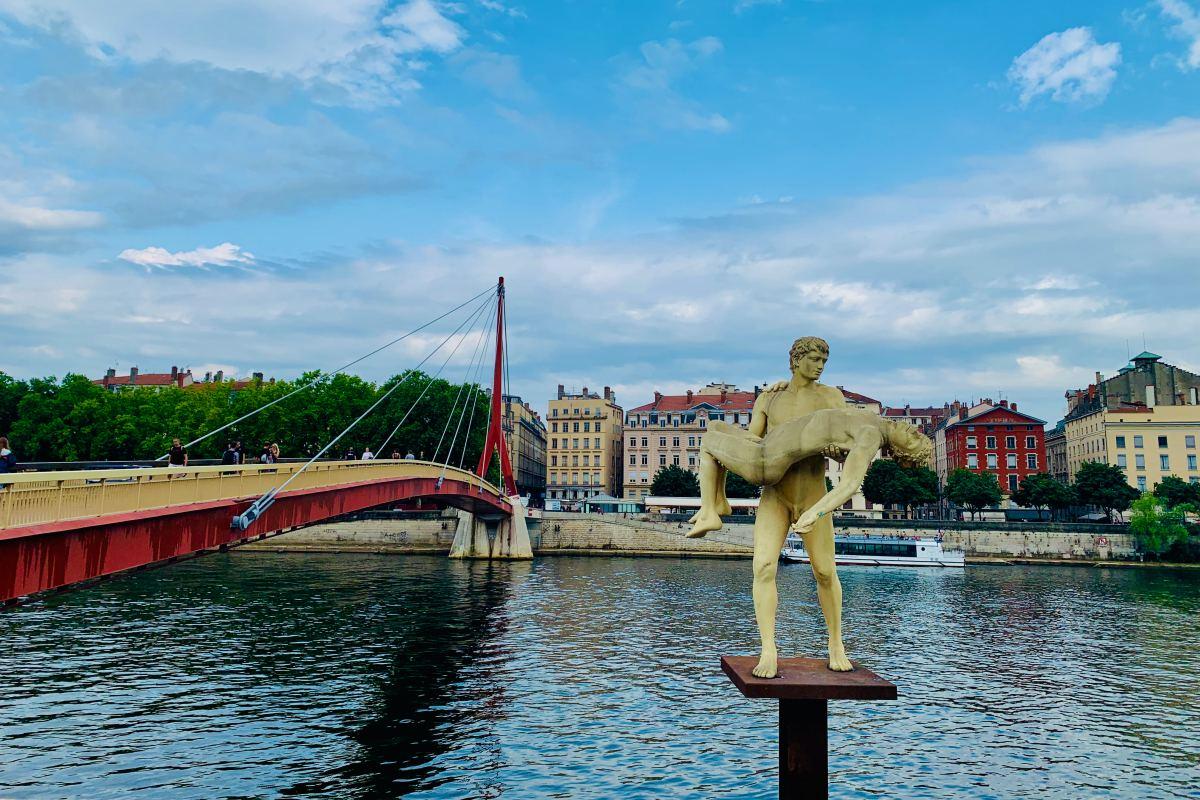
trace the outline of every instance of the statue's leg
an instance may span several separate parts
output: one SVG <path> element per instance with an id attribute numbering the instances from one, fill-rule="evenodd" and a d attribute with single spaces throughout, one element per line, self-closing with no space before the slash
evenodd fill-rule
<path id="1" fill-rule="evenodd" d="M 788 530 L 791 518 L 790 510 L 774 486 L 767 486 L 761 498 L 754 527 L 753 585 L 752 593 L 762 648 L 759 663 L 752 671 L 756 677 L 771 678 L 777 675 L 778 655 L 775 634 L 778 599 L 776 576 L 780 555 Z"/>
<path id="2" fill-rule="evenodd" d="M 845 652 L 842 637 L 842 591 L 836 569 L 834 535 L 831 515 L 826 515 L 817 521 L 812 530 L 803 536 L 806 550 L 809 556 L 817 588 L 818 600 L 828 629 L 829 668 L 836 671 L 849 671 L 853 668 Z M 807 493 L 804 509 L 824 495 L 823 491 Z"/>
<path id="3" fill-rule="evenodd" d="M 701 493 L 701 507 L 689 520 L 694 525 L 685 536 L 691 538 L 703 537 L 707 532 L 721 529 L 722 523 L 717 503 L 719 495 L 723 498 L 724 470 L 709 451 L 702 446 L 700 460 L 699 481 Z"/>

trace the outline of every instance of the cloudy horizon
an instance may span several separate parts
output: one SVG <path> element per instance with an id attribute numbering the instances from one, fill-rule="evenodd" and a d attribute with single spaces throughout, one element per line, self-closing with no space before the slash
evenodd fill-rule
<path id="1" fill-rule="evenodd" d="M 1142 348 L 1200 372 L 1195 326 L 1200 306 L 1200 4 L 1192 2 L 1021 4 L 964 17 L 944 2 L 871 12 L 838 2 L 525 3 L 363 0 L 205 4 L 162 11 L 146 0 L 95 6 L 82 0 L 0 0 L 0 369 L 18 377 L 188 368 L 286 377 L 347 362 L 506 277 L 513 390 L 542 410 L 558 385 L 614 389 L 625 409 L 717 380 L 749 387 L 785 377 L 791 340 L 820 334 L 833 346 L 825 380 L 899 407 L 1003 396 L 1051 424 L 1064 413 L 1063 392 L 1114 372 Z M 413 365 L 450 325 L 355 368 L 375 381 Z"/>

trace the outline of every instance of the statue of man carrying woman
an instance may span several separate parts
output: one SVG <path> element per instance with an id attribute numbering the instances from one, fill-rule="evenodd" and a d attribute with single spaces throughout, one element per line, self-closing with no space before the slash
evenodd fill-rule
<path id="1" fill-rule="evenodd" d="M 763 652 L 752 674 L 764 678 L 776 677 L 778 656 L 774 633 L 778 598 L 775 580 L 779 556 L 790 527 L 803 537 L 817 585 L 818 598 L 828 631 L 829 668 L 839 672 L 853 669 L 842 642 L 841 589 L 835 566 L 832 514 L 859 490 L 870 464 L 879 451 L 908 464 L 926 464 L 933 447 L 928 439 L 911 425 L 893 422 L 847 406 L 840 389 L 818 383 L 829 355 L 828 343 L 816 336 L 797 339 L 790 350 L 791 380 L 772 386 L 757 398 L 748 431 L 719 421 L 710 424 L 702 440 L 700 472 L 701 507 L 687 536 L 698 537 L 721 527 L 721 515 L 732 513 L 725 495 L 726 470 L 730 469 L 763 489 L 754 526 L 753 599 Z M 829 455 L 845 462 L 839 485 L 826 492 L 824 459 Z"/>

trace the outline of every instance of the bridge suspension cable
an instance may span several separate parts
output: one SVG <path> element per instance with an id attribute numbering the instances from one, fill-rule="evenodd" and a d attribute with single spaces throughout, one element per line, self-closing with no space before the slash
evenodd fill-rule
<path id="1" fill-rule="evenodd" d="M 351 361 L 330 372 L 322 373 L 312 380 L 273 400 L 241 416 L 236 419 L 186 443 L 184 447 L 191 447 L 254 416 L 268 408 L 344 371 L 414 335 L 451 315 L 482 297 L 495 292 L 497 284 L 494 284 L 443 314 Z M 164 454 L 155 461 L 165 461 L 170 454 Z"/>
<path id="2" fill-rule="evenodd" d="M 332 439 L 285 481 L 280 485 L 271 489 L 260 497 L 244 512 L 233 519 L 231 526 L 236 529 L 245 531 L 273 503 L 277 495 L 302 474 L 344 436 L 377 408 L 393 393 L 411 377 L 418 374 L 418 370 L 469 324 L 469 330 L 473 329 L 476 322 L 487 308 L 494 302 L 492 298 L 488 298 L 452 332 L 439 343 L 416 367 L 409 371 L 360 415 Z M 441 368 L 447 364 L 461 346 L 466 337 L 460 337 Z M 432 384 L 432 379 L 427 386 Z"/>

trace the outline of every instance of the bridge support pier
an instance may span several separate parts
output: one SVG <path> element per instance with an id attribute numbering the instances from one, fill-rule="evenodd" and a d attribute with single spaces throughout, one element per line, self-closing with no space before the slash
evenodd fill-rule
<path id="1" fill-rule="evenodd" d="M 455 537 L 449 554 L 450 558 L 511 560 L 532 559 L 532 549 L 522 505 L 518 496 L 510 498 L 516 513 L 507 518 L 481 517 L 466 511 L 459 511 Z"/>

